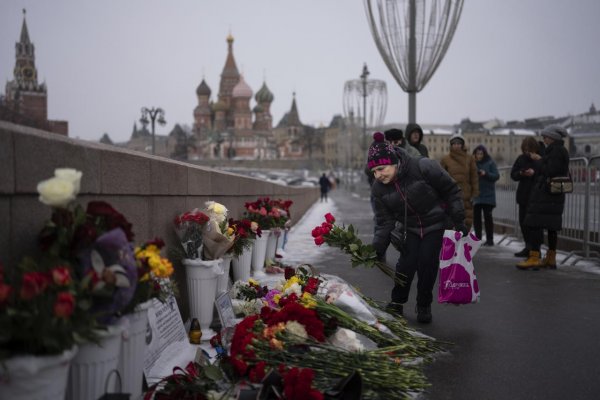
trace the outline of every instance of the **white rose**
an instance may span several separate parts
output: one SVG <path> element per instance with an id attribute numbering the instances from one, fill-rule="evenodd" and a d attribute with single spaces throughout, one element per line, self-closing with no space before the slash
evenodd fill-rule
<path id="1" fill-rule="evenodd" d="M 56 177 L 70 181 L 73 183 L 75 195 L 79 194 L 80 188 L 80 183 L 82 175 L 82 172 L 75 169 L 69 168 L 58 168 L 54 170 L 55 177 Z"/>
<path id="2" fill-rule="evenodd" d="M 207 213 L 208 213 L 210 218 L 220 223 L 224 221 L 226 218 L 228 210 L 225 206 L 219 203 L 212 201 L 207 201 L 205 204 Z"/>
<path id="3" fill-rule="evenodd" d="M 72 181 L 56 177 L 40 182 L 37 186 L 37 190 L 40 195 L 39 200 L 45 204 L 54 207 L 65 208 L 69 203 L 75 199 L 76 194 L 74 185 Z"/>

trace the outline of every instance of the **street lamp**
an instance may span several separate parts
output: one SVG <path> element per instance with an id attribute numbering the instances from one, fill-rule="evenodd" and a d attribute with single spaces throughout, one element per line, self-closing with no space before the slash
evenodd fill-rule
<path id="1" fill-rule="evenodd" d="M 147 124 L 151 121 L 152 137 L 152 155 L 155 155 L 155 121 L 161 125 L 165 125 L 166 121 L 164 118 L 164 112 L 161 108 L 157 108 L 153 107 L 149 109 L 145 107 L 142 107 L 141 112 L 142 115 L 139 121 L 143 124 Z M 148 119 L 149 116 L 150 121 Z"/>
<path id="2" fill-rule="evenodd" d="M 362 74 L 360 76 L 362 82 L 363 108 L 363 134 L 362 147 L 364 152 L 368 151 L 367 150 L 366 138 L 367 134 L 366 108 L 367 98 L 367 80 L 369 73 L 366 63 L 364 63 Z"/>

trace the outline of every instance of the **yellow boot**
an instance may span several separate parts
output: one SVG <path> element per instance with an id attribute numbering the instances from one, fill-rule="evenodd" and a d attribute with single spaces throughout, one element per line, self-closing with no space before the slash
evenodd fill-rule
<path id="1" fill-rule="evenodd" d="M 540 252 L 531 250 L 529 253 L 529 257 L 526 260 L 516 264 L 516 268 L 524 270 L 538 270 L 542 265 L 540 258 Z"/>
<path id="2" fill-rule="evenodd" d="M 545 268 L 552 269 L 556 269 L 556 250 L 548 250 L 545 255 L 542 262 L 542 266 Z"/>

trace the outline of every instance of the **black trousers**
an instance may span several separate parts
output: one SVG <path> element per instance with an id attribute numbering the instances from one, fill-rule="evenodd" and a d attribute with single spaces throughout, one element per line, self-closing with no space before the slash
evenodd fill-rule
<path id="1" fill-rule="evenodd" d="M 422 238 L 416 234 L 408 232 L 406 243 L 407 252 L 403 255 L 401 255 L 396 265 L 396 275 L 406 283 L 403 286 L 395 285 L 392 291 L 392 302 L 404 304 L 408 301 L 411 284 L 416 272 L 417 275 L 417 306 L 428 306 L 432 303 L 433 297 L 432 291 L 437 277 L 439 266 L 439 255 L 441 248 L 444 230 L 436 230 L 427 234 Z"/>
<path id="2" fill-rule="evenodd" d="M 543 228 L 533 228 L 529 227 L 529 234 L 531 242 L 531 250 L 540 251 L 543 240 Z M 548 230 L 548 246 L 549 250 L 557 250 L 558 235 L 558 231 Z"/>
<path id="3" fill-rule="evenodd" d="M 493 243 L 494 226 L 493 221 L 492 211 L 494 207 L 493 205 L 485 204 L 476 204 L 473 209 L 474 213 L 473 224 L 475 233 L 478 239 L 482 239 L 482 212 L 485 226 L 486 240 L 487 243 Z"/>
<path id="4" fill-rule="evenodd" d="M 531 247 L 530 243 L 531 241 L 529 231 L 529 227 L 525 226 L 524 222 L 527 212 L 528 205 L 526 204 L 519 204 L 519 216 L 518 214 L 520 228 L 523 236 L 523 239 L 527 248 Z"/>

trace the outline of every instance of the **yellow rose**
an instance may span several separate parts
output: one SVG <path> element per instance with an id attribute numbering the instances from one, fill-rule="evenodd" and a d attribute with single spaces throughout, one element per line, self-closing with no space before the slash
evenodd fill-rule
<path id="1" fill-rule="evenodd" d="M 79 193 L 80 189 L 80 183 L 82 175 L 82 172 L 75 169 L 69 168 L 57 168 L 54 172 L 56 177 L 67 180 L 73 183 L 75 196 Z"/>
<path id="2" fill-rule="evenodd" d="M 39 200 L 45 204 L 53 207 L 66 208 L 69 203 L 75 199 L 76 194 L 73 182 L 69 180 L 56 177 L 40 182 L 37 186 L 37 190 L 40 195 Z"/>

